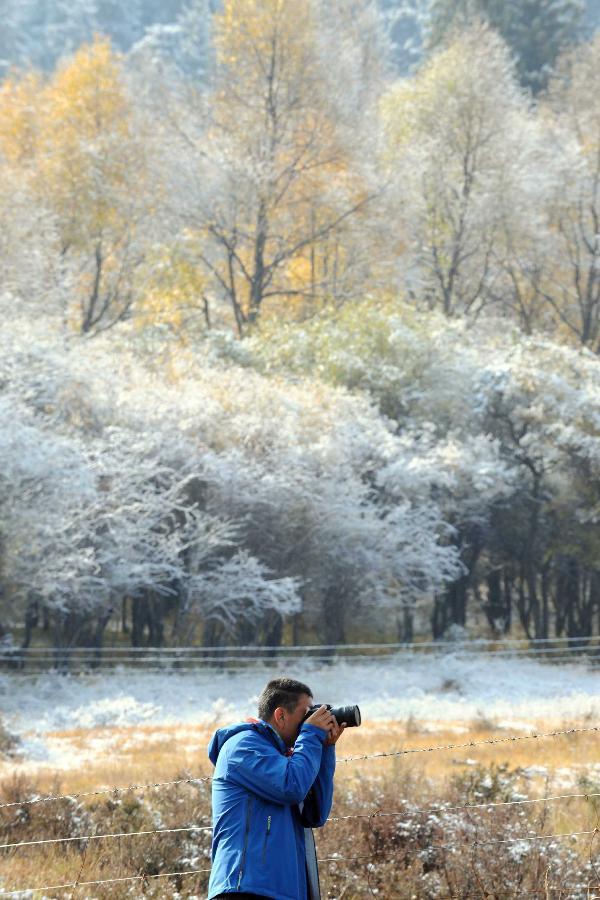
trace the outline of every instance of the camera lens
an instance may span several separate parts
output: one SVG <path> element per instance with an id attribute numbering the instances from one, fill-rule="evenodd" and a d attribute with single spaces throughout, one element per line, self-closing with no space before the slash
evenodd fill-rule
<path id="1" fill-rule="evenodd" d="M 330 704 L 326 704 L 327 707 L 335 717 L 339 725 L 345 723 L 347 727 L 358 727 L 361 723 L 361 715 L 359 707 L 355 705 L 346 706 L 334 708 Z M 310 716 L 319 709 L 321 704 L 315 704 L 306 713 L 302 720 L 304 722 Z"/>
<path id="2" fill-rule="evenodd" d="M 358 727 L 361 723 L 361 715 L 359 707 L 354 705 L 335 708 L 331 708 L 331 712 L 335 717 L 339 725 L 345 723 L 347 727 Z"/>

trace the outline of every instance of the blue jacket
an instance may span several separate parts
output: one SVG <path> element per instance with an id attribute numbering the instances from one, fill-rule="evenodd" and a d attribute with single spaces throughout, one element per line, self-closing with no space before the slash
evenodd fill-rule
<path id="1" fill-rule="evenodd" d="M 276 731 L 263 720 L 252 723 L 242 723 L 218 730 L 209 744 L 209 757 L 215 766 L 212 788 L 213 822 L 212 865 L 208 895 L 210 899 L 222 893 L 252 892 L 277 900 L 307 900 L 307 890 L 304 828 L 299 807 L 313 786 L 319 814 L 309 823 L 314 826 L 324 825 L 331 809 L 335 763 L 335 747 L 324 747 L 327 733 L 318 727 L 303 723 L 291 757 L 286 755 L 286 747 Z"/>

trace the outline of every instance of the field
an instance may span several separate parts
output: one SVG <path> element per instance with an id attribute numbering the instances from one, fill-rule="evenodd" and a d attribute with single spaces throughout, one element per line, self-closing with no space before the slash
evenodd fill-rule
<path id="1" fill-rule="evenodd" d="M 599 883 L 589 863 L 590 846 L 596 857 L 592 835 L 544 843 L 472 846 L 474 841 L 500 840 L 521 835 L 592 831 L 598 822 L 599 799 L 588 795 L 600 791 L 597 733 L 584 733 L 338 763 L 337 798 L 332 817 L 362 814 L 373 817 L 330 822 L 318 835 L 319 857 L 369 857 L 321 864 L 324 896 L 349 898 L 376 895 L 385 897 L 454 896 L 508 897 L 548 886 L 547 896 L 596 896 L 593 891 L 554 890 L 552 884 Z M 39 765 L 35 776 L 3 770 L 2 802 L 13 802 L 39 795 L 93 791 L 111 785 L 147 784 L 210 775 L 210 768 L 201 749 L 206 745 L 210 731 L 200 726 L 145 728 L 76 730 L 56 733 L 51 740 L 69 743 L 97 760 L 68 775 Z M 60 884 L 208 867 L 209 832 L 177 833 L 126 838 L 44 845 L 9 851 L 0 864 L 5 888 Z M 5 810 L 3 820 L 5 841 L 195 826 L 210 824 L 209 784 L 199 783 L 104 795 Z M 504 738 L 504 732 L 475 721 L 419 732 L 416 723 L 375 723 L 346 734 L 339 756 L 371 754 Z M 166 881 L 161 879 L 45 892 L 47 897 L 173 896 L 177 887 L 181 897 L 205 896 L 205 873 Z M 416 812 L 430 806 L 475 804 L 578 793 L 589 796 L 538 804 L 494 807 L 434 814 Z M 433 846 L 455 844 L 437 852 L 449 858 L 427 863 Z M 569 855 L 553 870 L 558 855 Z M 539 730 L 552 729 L 540 721 Z"/>
<path id="2" fill-rule="evenodd" d="M 330 822 L 317 833 L 323 898 L 335 898 L 504 898 L 520 896 L 600 898 L 600 836 L 594 833 L 600 822 L 600 759 L 592 693 L 588 714 L 582 714 L 582 694 L 571 694 L 572 717 L 556 695 L 556 716 L 503 719 L 491 703 L 484 717 L 480 702 L 466 708 L 467 718 L 378 718 L 367 714 L 364 726 L 347 732 L 339 746 L 335 804 Z M 138 723 L 22 731 L 26 753 L 0 763 L 0 802 L 20 804 L 2 809 L 2 843 L 61 838 L 61 842 L 5 849 L 0 860 L 0 886 L 5 891 L 37 886 L 80 885 L 12 896 L 57 898 L 206 897 L 207 872 L 210 862 L 210 788 L 206 744 L 218 720 L 231 721 L 229 707 L 219 713 L 209 696 L 199 721 Z M 37 796 L 98 791 L 107 793 L 21 806 Z M 84 841 L 81 836 L 175 829 L 189 830 Z M 120 699 L 121 720 L 141 714 L 139 708 Z M 113 793 L 106 789 L 178 781 L 185 782 Z M 583 728 L 573 734 L 534 738 L 534 733 Z M 83 882 L 143 876 L 133 880 L 90 886 Z M 360 696 L 350 683 L 342 699 Z M 344 759 L 380 753 L 390 755 L 368 759 Z M 56 722 L 66 717 L 55 702 Z M 521 802 L 559 796 L 546 802 Z M 547 675 L 554 685 L 555 669 Z"/>

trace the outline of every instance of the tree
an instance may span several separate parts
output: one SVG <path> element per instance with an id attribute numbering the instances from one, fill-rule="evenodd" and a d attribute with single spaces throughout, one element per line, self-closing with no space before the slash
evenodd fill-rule
<path id="1" fill-rule="evenodd" d="M 429 500 L 438 508 L 441 544 L 451 546 L 462 567 L 457 575 L 441 582 L 413 612 L 429 611 L 434 637 L 440 637 L 453 623 L 465 628 L 472 620 L 474 602 L 495 633 L 506 631 L 516 617 L 527 635 L 541 637 L 565 633 L 575 638 L 590 634 L 600 603 L 597 557 L 598 541 L 594 527 L 600 507 L 597 483 L 599 370 L 594 354 L 546 339 L 524 337 L 515 326 L 484 319 L 468 326 L 464 319 L 448 320 L 439 312 L 416 311 L 393 303 L 369 302 L 278 330 L 264 329 L 245 344 L 248 361 L 272 374 L 288 373 L 295 379 L 318 370 L 321 378 L 360 394 L 368 393 L 392 422 L 395 439 L 372 441 L 368 481 L 379 494 L 384 509 L 407 500 L 423 512 Z"/>
<path id="2" fill-rule="evenodd" d="M 344 272 L 352 266 L 352 257 L 344 250 L 342 236 L 351 220 L 368 206 L 369 186 L 352 167 L 352 154 L 344 139 L 350 132 L 350 116 L 342 110 L 343 102 L 360 103 L 360 80 L 368 71 L 355 53 L 357 45 L 350 41 L 340 49 L 344 56 L 354 52 L 343 99 L 339 84 L 332 95 L 332 80 L 325 70 L 325 49 L 319 42 L 320 4 L 305 0 L 300 5 L 276 0 L 265 4 L 229 0 L 215 19 L 215 42 L 218 66 L 214 89 L 208 103 L 210 119 L 202 140 L 188 135 L 190 165 L 196 172 L 197 193 L 191 192 L 188 178 L 175 194 L 183 211 L 182 224 L 197 235 L 199 259 L 212 280 L 212 295 L 229 303 L 240 335 L 259 318 L 264 304 L 285 302 L 309 303 L 328 295 L 338 296 L 344 289 Z M 356 104 L 351 123 L 356 127 Z"/>
<path id="3" fill-rule="evenodd" d="M 112 0 L 9 0 L 3 0 L 2 6 L 3 28 L 0 37 L 0 75 L 14 67 L 23 68 L 32 67 L 48 72 L 54 68 L 60 59 L 76 52 L 82 45 L 91 41 L 95 32 L 107 35 L 118 49 L 125 53 L 155 25 L 174 23 L 185 7 L 184 0 L 131 0 L 126 5 Z"/>
<path id="4" fill-rule="evenodd" d="M 212 12 L 210 0 L 193 0 L 182 8 L 174 21 L 155 23 L 145 28 L 143 37 L 132 46 L 128 54 L 128 61 L 135 66 L 141 57 L 156 62 L 166 63 L 172 66 L 196 87 L 203 83 L 207 83 L 214 66 L 214 55 L 211 43 Z"/>
<path id="5" fill-rule="evenodd" d="M 527 105 L 514 80 L 513 68 L 503 42 L 487 28 L 480 25 L 461 35 L 454 43 L 427 62 L 414 79 L 402 81 L 390 89 L 382 104 L 386 136 L 385 162 L 395 185 L 395 206 L 405 243 L 403 256 L 406 290 L 417 301 L 440 307 L 446 315 L 477 314 L 491 300 L 500 269 L 498 257 L 503 210 L 501 197 L 517 193 L 522 179 L 531 171 L 521 163 L 529 148 Z"/>
<path id="6" fill-rule="evenodd" d="M 300 602 L 295 579 L 273 577 L 267 567 L 237 544 L 235 526 L 207 508 L 203 498 L 204 468 L 194 425 L 190 434 L 181 429 L 181 409 L 170 419 L 145 392 L 149 371 L 141 372 L 130 357 L 125 370 L 111 371 L 104 346 L 92 351 L 88 342 L 72 340 L 65 351 L 60 321 L 39 315 L 36 328 L 27 317 L 7 306 L 4 312 L 0 401 L 0 538 L 3 550 L 2 575 L 7 597 L 26 620 L 27 644 L 43 610 L 56 647 L 101 646 L 104 629 L 125 603 L 131 607 L 133 644 L 163 644 L 165 616 L 174 613 L 177 637 L 183 635 L 192 612 L 205 623 L 216 620 L 235 634 L 235 622 L 255 623 L 268 614 L 284 617 L 299 609 Z M 103 400 L 110 385 L 122 398 L 118 412 Z M 173 396 L 168 390 L 162 401 L 174 413 Z"/>
<path id="7" fill-rule="evenodd" d="M 66 316 L 84 333 L 98 333 L 128 316 L 137 294 L 133 276 L 144 256 L 142 234 L 148 207 L 145 191 L 145 163 L 142 135 L 135 132 L 131 102 L 125 88 L 119 60 L 106 40 L 98 38 L 93 45 L 81 48 L 71 60 L 63 64 L 46 84 L 34 76 L 8 80 L 3 86 L 4 111 L 0 121 L 0 144 L 7 158 L 17 164 L 26 183 L 44 208 L 52 213 L 60 238 L 60 251 L 64 265 L 69 267 L 78 287 L 78 309 L 71 308 Z"/>
<path id="8" fill-rule="evenodd" d="M 558 175 L 556 189 L 549 195 L 546 207 L 548 218 L 548 239 L 544 249 L 546 262 L 540 292 L 549 305 L 563 334 L 600 353 L 600 81 L 598 66 L 600 55 L 600 37 L 593 42 L 563 60 L 562 75 L 551 84 L 549 102 L 553 115 L 547 125 L 548 136 L 553 142 L 558 160 Z"/>
<path id="9" fill-rule="evenodd" d="M 99 39 L 94 45 L 81 49 L 70 62 L 58 71 L 46 91 L 44 125 L 41 146 L 43 158 L 37 183 L 60 222 L 64 255 L 73 257 L 77 266 L 81 292 L 80 327 L 84 334 L 106 329 L 128 315 L 136 296 L 133 275 L 143 256 L 140 243 L 140 234 L 147 209 L 144 193 L 144 157 L 141 137 L 134 133 L 131 105 L 124 88 L 119 59 L 114 55 L 108 42 Z"/>
<path id="10" fill-rule="evenodd" d="M 478 586 L 480 561 L 486 556 L 495 508 L 510 499 L 514 490 L 511 469 L 501 457 L 499 443 L 478 430 L 475 394 L 483 359 L 477 347 L 471 345 L 461 321 L 449 322 L 439 313 L 418 313 L 391 301 L 349 306 L 334 315 L 320 316 L 309 323 L 280 330 L 263 331 L 247 345 L 252 355 L 270 371 L 291 371 L 294 376 L 316 370 L 324 378 L 358 392 L 368 392 L 385 415 L 391 418 L 400 437 L 401 453 L 393 441 L 385 451 L 381 468 L 372 461 L 370 483 L 375 483 L 385 509 L 409 502 L 421 510 L 434 500 L 441 520 L 437 530 L 441 541 L 461 562 L 452 575 L 435 585 L 428 583 L 428 603 L 406 603 L 397 628 L 400 639 L 408 639 L 420 607 L 429 608 L 434 637 L 438 638 L 453 624 L 465 627 L 469 596 Z"/>
<path id="11" fill-rule="evenodd" d="M 39 204 L 39 200 L 27 184 L 22 183 L 12 166 L 0 166 L 0 218 L 2 225 L 0 236 L 0 292 L 12 295 L 17 303 L 33 307 L 50 299 L 58 308 L 62 298 L 62 284 L 60 260 L 60 239 L 54 218 L 50 212 Z M 44 290 L 45 301 L 40 301 L 39 290 Z"/>
<path id="12" fill-rule="evenodd" d="M 486 22 L 501 35 L 516 58 L 517 69 L 522 84 L 536 94 L 545 88 L 560 53 L 579 40 L 585 4 L 582 0 L 457 0 L 432 0 L 428 41 L 429 51 L 433 50 L 460 29 L 469 28 L 477 19 Z"/>

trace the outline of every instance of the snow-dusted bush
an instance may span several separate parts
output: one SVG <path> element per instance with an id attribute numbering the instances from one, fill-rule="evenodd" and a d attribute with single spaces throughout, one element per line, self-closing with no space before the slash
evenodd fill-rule
<path id="1" fill-rule="evenodd" d="M 396 449 L 376 472 L 377 487 L 400 503 L 408 495 L 414 503 L 434 500 L 446 524 L 454 529 L 445 535 L 456 546 L 465 568 L 457 581 L 435 598 L 433 631 L 440 636 L 453 621 L 464 627 L 469 593 L 477 595 L 492 627 L 507 628 L 515 610 L 527 632 L 548 637 L 552 619 L 558 632 L 580 635 L 592 633 L 594 611 L 600 601 L 600 574 L 597 570 L 598 542 L 588 523 L 596 521 L 599 507 L 597 477 L 600 446 L 600 368 L 594 354 L 546 339 L 528 337 L 502 322 L 483 321 L 476 327 L 432 313 L 417 313 L 393 303 L 372 300 L 312 319 L 309 323 L 263 330 L 247 344 L 247 363 L 272 374 L 290 373 L 296 379 L 315 371 L 327 381 L 370 396 L 391 420 Z"/>
<path id="2" fill-rule="evenodd" d="M 436 501 L 408 485 L 388 496 L 377 483 L 377 473 L 393 463 L 408 466 L 416 448 L 399 439 L 369 400 L 318 382 L 290 383 L 234 366 L 198 366 L 187 372 L 181 361 L 172 367 L 172 380 L 152 371 L 116 337 L 62 341 L 58 324 L 49 318 L 34 324 L 17 316 L 8 317 L 2 337 L 2 463 L 0 527 L 4 539 L 4 578 L 24 601 L 34 598 L 55 613 L 57 631 L 64 637 L 66 617 L 72 624 L 69 641 L 87 634 L 90 616 L 102 626 L 124 598 L 147 602 L 160 597 L 173 600 L 182 634 L 193 617 L 218 624 L 216 635 L 250 635 L 266 616 L 277 623 L 303 608 L 323 639 L 343 640 L 349 613 L 358 607 L 407 607 L 457 574 L 456 553 L 445 541 L 446 528 Z"/>

